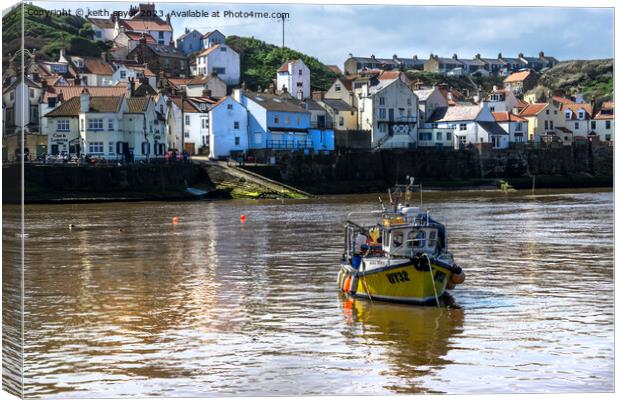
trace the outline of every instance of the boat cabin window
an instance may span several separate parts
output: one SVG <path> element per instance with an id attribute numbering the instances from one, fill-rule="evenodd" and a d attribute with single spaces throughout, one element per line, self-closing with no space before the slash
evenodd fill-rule
<path id="1" fill-rule="evenodd" d="M 426 239 L 425 241 L 426 236 L 426 232 L 421 230 L 416 233 L 415 234 L 415 239 L 417 239 L 413 241 L 413 247 L 426 247 Z"/>
<path id="2" fill-rule="evenodd" d="M 430 248 L 434 248 L 436 245 L 437 232 L 436 230 L 432 230 L 429 232 L 428 245 Z"/>
<path id="3" fill-rule="evenodd" d="M 402 231 L 393 231 L 391 237 L 392 235 L 392 243 L 395 249 L 396 248 L 400 246 L 404 243 L 404 235 Z"/>

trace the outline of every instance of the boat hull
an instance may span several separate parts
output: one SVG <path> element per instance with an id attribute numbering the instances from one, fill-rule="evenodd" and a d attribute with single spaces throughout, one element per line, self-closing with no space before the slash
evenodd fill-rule
<path id="1" fill-rule="evenodd" d="M 409 261 L 379 267 L 368 271 L 354 269 L 349 264 L 341 264 L 338 281 L 341 290 L 351 296 L 381 301 L 414 304 L 436 304 L 438 300 L 445 292 L 452 275 L 450 268 L 431 261 L 430 268 L 419 268 Z"/>

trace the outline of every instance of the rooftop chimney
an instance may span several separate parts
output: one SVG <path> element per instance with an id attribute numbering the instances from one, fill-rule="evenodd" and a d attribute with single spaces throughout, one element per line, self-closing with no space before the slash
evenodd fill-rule
<path id="1" fill-rule="evenodd" d="M 61 63 L 68 63 L 68 62 L 65 56 L 65 49 L 63 48 L 61 48 L 59 53 L 59 57 L 58 62 Z"/>
<path id="2" fill-rule="evenodd" d="M 242 92 L 242 90 L 246 90 L 244 89 L 235 88 L 234 90 L 233 88 L 233 100 L 234 98 L 237 102 L 241 102 Z"/>
<path id="3" fill-rule="evenodd" d="M 105 52 L 101 52 L 100 56 L 101 56 L 102 61 L 107 62 L 107 53 Z"/>
<path id="4" fill-rule="evenodd" d="M 90 94 L 87 88 L 84 88 L 81 93 L 80 96 L 80 112 L 84 113 L 88 113 L 90 110 Z"/>
<path id="5" fill-rule="evenodd" d="M 544 53 L 545 52 L 541 51 L 539 53 L 539 58 L 544 58 Z"/>
<path id="6" fill-rule="evenodd" d="M 325 91 L 313 91 L 312 94 L 312 99 L 316 101 L 320 101 L 324 100 Z"/>
<path id="7" fill-rule="evenodd" d="M 456 53 L 454 54 L 453 54 L 452 58 L 456 60 L 458 60 L 458 57 Z"/>
<path id="8" fill-rule="evenodd" d="M 129 78 L 129 83 L 130 97 L 133 97 L 135 90 L 135 79 L 132 77 Z"/>

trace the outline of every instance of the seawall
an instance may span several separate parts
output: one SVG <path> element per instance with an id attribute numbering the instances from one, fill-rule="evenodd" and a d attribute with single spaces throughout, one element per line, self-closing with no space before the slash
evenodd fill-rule
<path id="1" fill-rule="evenodd" d="M 193 199 L 194 197 L 185 191 L 186 187 L 198 185 L 203 188 L 208 189 L 212 187 L 209 177 L 200 166 L 192 164 L 138 164 L 118 166 L 86 166 L 25 163 L 24 167 L 25 187 L 25 203 L 85 202 L 96 201 L 178 200 Z M 3 165 L 3 203 L 20 203 L 20 164 Z"/>
<path id="2" fill-rule="evenodd" d="M 276 167 L 260 166 L 245 168 L 316 194 L 380 191 L 397 182 L 404 182 L 407 176 L 412 176 L 425 186 L 447 188 L 493 186 L 498 179 L 504 179 L 516 187 L 531 187 L 535 176 L 536 187 L 588 187 L 613 185 L 613 146 L 588 143 L 574 146 L 537 148 L 524 146 L 501 150 L 479 149 L 475 148 L 457 151 L 449 149 L 423 148 L 412 150 L 398 150 L 366 151 L 324 154 L 282 153 L 276 155 Z"/>

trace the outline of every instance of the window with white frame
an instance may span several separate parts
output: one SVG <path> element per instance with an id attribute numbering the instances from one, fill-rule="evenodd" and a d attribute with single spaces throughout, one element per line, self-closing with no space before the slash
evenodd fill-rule
<path id="1" fill-rule="evenodd" d="M 185 124 L 186 126 L 190 126 L 190 122 L 191 120 L 190 115 L 185 115 Z"/>
<path id="2" fill-rule="evenodd" d="M 108 154 L 110 155 L 114 155 L 115 153 L 114 146 L 114 142 L 108 142 Z"/>
<path id="3" fill-rule="evenodd" d="M 581 120 L 583 120 L 585 117 L 585 112 L 583 110 L 579 110 L 578 114 L 578 118 Z"/>
<path id="4" fill-rule="evenodd" d="M 113 131 L 114 129 L 114 120 L 112 119 L 108 119 L 108 131 Z"/>
<path id="5" fill-rule="evenodd" d="M 591 129 L 594 129 L 592 130 L 596 129 L 596 121 L 591 121 Z"/>
<path id="6" fill-rule="evenodd" d="M 575 129 L 579 129 L 579 122 L 575 122 L 575 126 L 574 124 Z"/>
<path id="7" fill-rule="evenodd" d="M 565 119 L 567 119 L 567 120 L 571 118 L 571 112 L 572 111 L 569 110 L 565 111 Z"/>
<path id="8" fill-rule="evenodd" d="M 94 154 L 103 154 L 104 152 L 104 146 L 103 142 L 89 142 L 89 147 L 88 145 L 89 151 L 89 153 Z"/>
<path id="9" fill-rule="evenodd" d="M 126 79 L 127 76 L 125 75 L 127 75 L 125 70 L 121 70 L 120 73 L 120 79 Z"/>
<path id="10" fill-rule="evenodd" d="M 208 129 L 208 119 L 206 118 L 202 118 L 201 121 L 201 128 L 204 129 Z"/>
<path id="11" fill-rule="evenodd" d="M 92 131 L 96 131 L 103 130 L 103 119 L 88 119 L 88 130 Z"/>
<path id="12" fill-rule="evenodd" d="M 64 119 L 62 120 L 57 120 L 57 131 L 62 132 L 68 132 L 70 128 L 69 120 Z"/>
<path id="13" fill-rule="evenodd" d="M 238 146 L 240 145 L 240 137 L 236 136 L 235 139 L 235 145 Z"/>
<path id="14" fill-rule="evenodd" d="M 432 132 L 428 131 L 419 131 L 419 140 L 422 141 L 428 141 L 432 140 Z"/>
<path id="15" fill-rule="evenodd" d="M 522 122 L 517 122 L 515 125 L 515 131 L 520 132 L 522 131 L 523 127 Z"/>
<path id="16" fill-rule="evenodd" d="M 379 105 L 385 105 L 385 98 L 383 97 L 379 97 Z"/>
<path id="17" fill-rule="evenodd" d="M 340 116 L 339 119 L 339 126 L 342 127 L 344 126 L 344 117 Z"/>
<path id="18" fill-rule="evenodd" d="M 607 130 L 611 129 L 611 121 L 606 121 L 605 124 L 605 129 Z"/>
<path id="19" fill-rule="evenodd" d="M 341 86 L 338 84 L 336 84 L 335 87 L 335 91 L 337 92 L 341 91 Z"/>
<path id="20" fill-rule="evenodd" d="M 240 125 L 239 121 L 234 121 L 233 126 L 234 129 L 240 129 Z"/>
<path id="21" fill-rule="evenodd" d="M 452 139 L 452 133 L 450 132 L 446 132 L 446 141 L 451 141 Z"/>
<path id="22" fill-rule="evenodd" d="M 467 124 L 463 123 L 459 124 L 459 130 L 462 131 L 466 130 L 467 128 Z"/>
<path id="23" fill-rule="evenodd" d="M 436 140 L 439 141 L 443 141 L 443 132 L 439 131 L 437 132 L 436 133 Z"/>
<path id="24" fill-rule="evenodd" d="M 386 109 L 384 108 L 380 108 L 379 111 L 379 118 L 381 119 L 385 119 L 386 117 Z"/>

